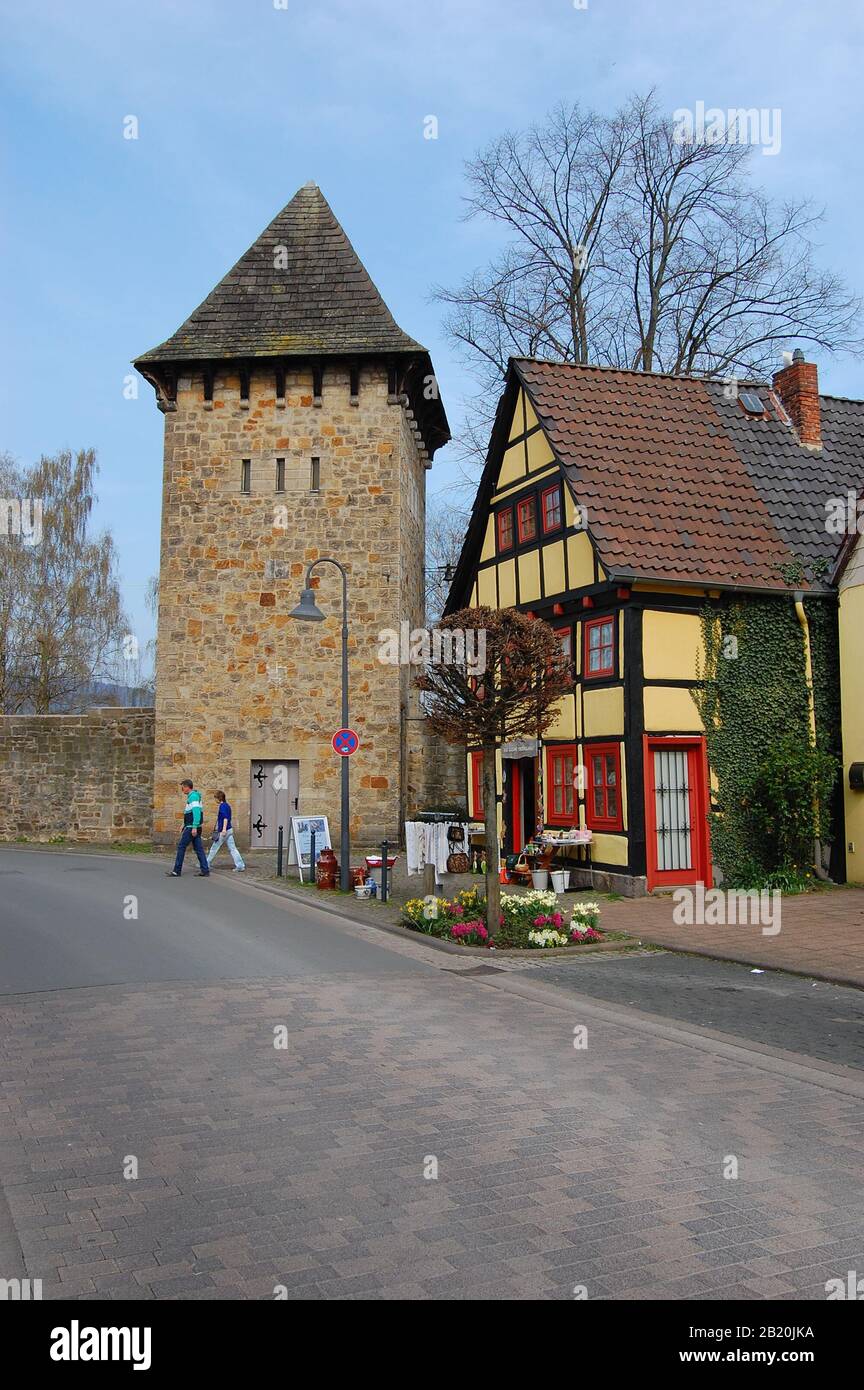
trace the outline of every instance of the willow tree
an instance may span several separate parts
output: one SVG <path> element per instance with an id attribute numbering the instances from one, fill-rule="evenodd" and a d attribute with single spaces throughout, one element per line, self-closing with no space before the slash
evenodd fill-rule
<path id="1" fill-rule="evenodd" d="M 28 712 L 43 714 L 85 701 L 95 680 L 110 675 L 129 623 L 123 612 L 117 574 L 117 555 L 109 533 L 92 534 L 90 524 L 95 498 L 96 457 L 93 450 L 80 450 L 74 455 L 66 450 L 21 470 L 5 456 L 0 471 L 6 521 L 0 532 L 0 695 L 3 713 Z"/>
<path id="2" fill-rule="evenodd" d="M 498 929 L 500 908 L 498 807 L 496 781 L 496 750 L 501 744 L 519 737 L 540 738 L 555 721 L 557 702 L 573 688 L 570 661 L 551 625 L 515 610 L 481 607 L 461 610 L 444 618 L 433 633 L 430 658 L 417 682 L 423 694 L 424 712 L 434 732 L 449 743 L 483 750 L 483 800 L 485 828 L 487 925 L 491 937 Z"/>

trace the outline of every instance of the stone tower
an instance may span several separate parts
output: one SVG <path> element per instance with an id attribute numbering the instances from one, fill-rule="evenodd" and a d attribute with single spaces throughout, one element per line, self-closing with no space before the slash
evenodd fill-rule
<path id="1" fill-rule="evenodd" d="M 309 561 L 330 555 L 348 570 L 350 718 L 362 742 L 352 761 L 352 837 L 359 845 L 396 837 L 414 798 L 408 751 L 418 740 L 412 668 L 379 661 L 379 632 L 423 623 L 424 602 L 425 471 L 449 432 L 428 352 L 398 327 L 316 184 L 305 185 L 173 336 L 134 363 L 153 387 L 165 420 L 164 469 L 156 702 L 154 839 L 168 842 L 178 833 L 179 779 L 189 775 L 206 794 L 223 788 L 234 805 L 237 839 L 262 846 L 274 843 L 277 818 L 289 830 L 289 815 L 326 814 L 338 849 L 340 760 L 329 742 L 340 721 L 341 586 L 337 570 L 323 565 L 314 578 L 325 623 L 301 623 L 292 619 Z M 267 801 L 268 782 L 279 769 L 285 798 Z"/>

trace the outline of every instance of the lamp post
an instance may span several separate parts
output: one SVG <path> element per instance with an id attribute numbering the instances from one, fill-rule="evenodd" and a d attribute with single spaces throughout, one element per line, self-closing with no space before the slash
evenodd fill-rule
<path id="1" fill-rule="evenodd" d="M 318 566 L 326 563 L 335 566 L 342 576 L 342 695 L 341 724 L 343 728 L 349 728 L 348 693 L 348 621 L 347 576 L 344 568 L 337 560 L 323 556 L 308 566 L 299 605 L 290 613 L 290 617 L 303 621 L 322 622 L 326 616 L 318 607 L 315 601 L 315 590 L 310 587 L 310 580 L 313 570 Z M 341 784 L 340 886 L 343 892 L 350 892 L 350 842 L 349 819 L 350 813 L 349 768 L 350 758 L 342 755 Z"/>

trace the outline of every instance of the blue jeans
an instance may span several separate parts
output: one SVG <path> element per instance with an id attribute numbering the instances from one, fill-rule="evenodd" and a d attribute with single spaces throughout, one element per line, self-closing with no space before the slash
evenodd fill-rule
<path id="1" fill-rule="evenodd" d="M 193 838 L 190 826 L 185 826 L 178 843 L 174 867 L 174 872 L 181 875 L 186 850 L 191 842 L 194 846 L 202 874 L 209 875 L 210 871 L 206 855 L 203 848 L 201 829 Z"/>
<path id="2" fill-rule="evenodd" d="M 220 838 L 214 840 L 207 854 L 208 865 L 212 863 L 223 843 L 227 844 L 236 869 L 241 870 L 245 868 L 245 864 L 240 853 L 235 844 L 233 829 L 229 829 L 224 840 Z"/>

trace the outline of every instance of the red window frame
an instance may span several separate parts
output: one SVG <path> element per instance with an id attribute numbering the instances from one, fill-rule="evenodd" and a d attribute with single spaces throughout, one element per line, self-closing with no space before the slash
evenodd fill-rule
<path id="1" fill-rule="evenodd" d="M 475 820 L 483 819 L 485 815 L 483 800 L 483 750 L 471 752 L 471 777 L 472 815 Z"/>
<path id="2" fill-rule="evenodd" d="M 517 525 L 517 531 L 520 544 L 530 542 L 537 539 L 537 520 L 535 499 L 533 495 L 518 501 L 516 505 Z M 530 520 L 530 531 L 527 529 L 527 525 L 523 525 L 523 511 Z"/>
<path id="3" fill-rule="evenodd" d="M 513 512 L 512 507 L 505 507 L 498 511 L 496 518 L 497 547 L 499 552 L 513 548 L 514 540 Z M 509 530 L 509 539 L 504 538 L 504 524 L 506 517 Z"/>
<path id="4" fill-rule="evenodd" d="M 574 777 L 578 763 L 578 752 L 576 744 L 552 744 L 546 746 L 546 824 L 571 827 L 578 823 L 578 799 L 574 781 Z M 562 788 L 561 808 L 556 810 L 555 801 L 556 785 Z M 555 772 L 557 763 L 562 765 L 561 780 L 556 783 Z M 567 806 L 569 790 L 569 811 Z"/>
<path id="5" fill-rule="evenodd" d="M 620 744 L 616 742 L 585 744 L 584 751 L 587 771 L 586 784 L 586 823 L 589 828 L 599 830 L 623 830 L 623 812 L 621 792 L 621 767 Z M 596 791 L 600 793 L 601 813 L 596 810 Z M 610 792 L 614 788 L 614 810 L 610 811 Z M 610 780 L 608 759 L 612 760 L 612 777 Z M 600 780 L 595 779 L 599 760 Z"/>
<path id="6" fill-rule="evenodd" d="M 617 638 L 616 614 L 608 614 L 584 622 L 583 653 L 583 679 L 596 679 L 608 676 L 615 676 L 615 650 Z M 590 634 L 592 630 L 600 628 L 611 625 L 612 633 L 610 642 L 601 642 L 596 650 L 600 650 L 602 659 L 602 654 L 608 647 L 609 655 L 608 663 L 594 670 L 590 669 L 589 661 L 591 649 Z"/>
<path id="7" fill-rule="evenodd" d="M 563 510 L 560 483 L 545 489 L 541 494 L 541 506 L 542 524 L 544 535 L 561 528 L 563 520 Z M 555 498 L 555 520 L 549 522 L 547 514 L 549 510 L 547 500 L 550 496 Z"/>
<path id="8" fill-rule="evenodd" d="M 569 650 L 568 654 L 572 668 L 574 658 L 573 637 L 573 631 L 572 626 L 568 625 L 554 628 L 555 636 L 563 643 L 566 641 L 569 645 Z"/>

